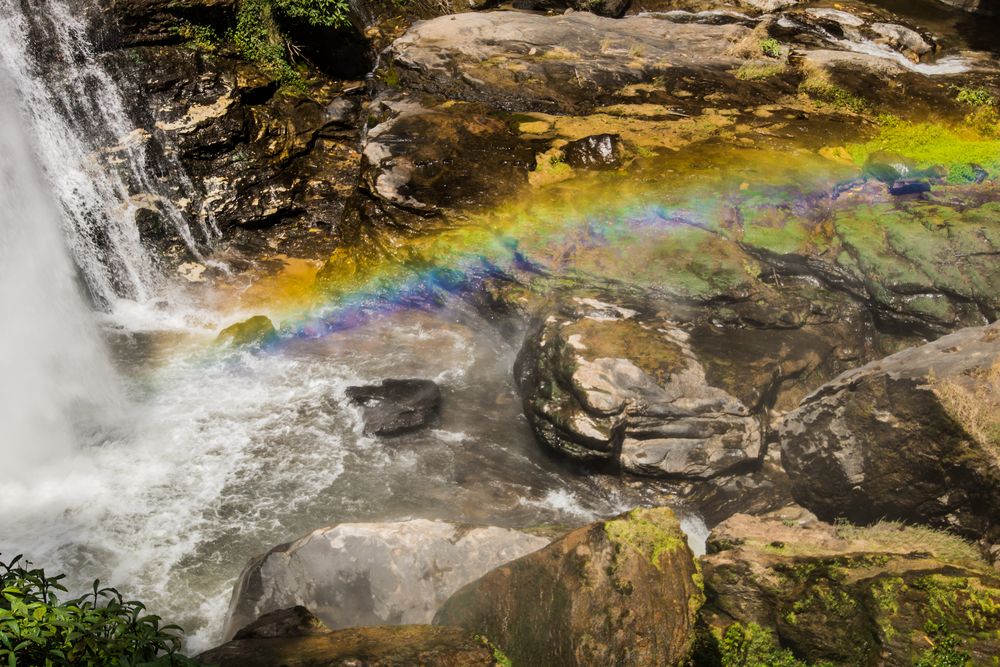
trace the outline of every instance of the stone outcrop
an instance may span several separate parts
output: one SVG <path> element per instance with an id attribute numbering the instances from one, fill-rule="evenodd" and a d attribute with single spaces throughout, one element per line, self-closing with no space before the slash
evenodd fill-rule
<path id="1" fill-rule="evenodd" d="M 625 471 L 679 478 L 705 478 L 755 462 L 761 450 L 760 424 L 745 404 L 727 391 L 708 382 L 705 368 L 690 346 L 689 334 L 663 318 L 649 317 L 624 306 L 578 297 L 568 300 L 565 311 L 549 315 L 537 333 L 526 341 L 519 360 L 517 373 L 529 421 L 540 440 L 553 450 L 580 460 L 601 460 L 619 463 Z"/>
<path id="2" fill-rule="evenodd" d="M 554 667 L 585 665 L 615 665 L 619 666 L 674 665 L 687 655 L 692 642 L 695 617 L 703 599 L 698 571 L 675 516 L 669 509 L 637 509 L 620 517 L 579 528 L 541 550 L 500 567 L 456 592 L 435 616 L 435 624 L 456 625 L 485 634 L 504 651 L 515 665 L 543 665 Z"/>
<path id="3" fill-rule="evenodd" d="M 885 518 L 924 523 L 982 541 L 985 546 L 1000 544 L 1000 526 L 995 509 L 1000 502 L 1000 324 L 965 329 L 922 346 L 911 348 L 841 375 L 807 397 L 797 409 L 786 416 L 780 430 L 782 462 L 791 479 L 795 500 L 828 521 L 841 517 L 861 524 Z"/>
<path id="4" fill-rule="evenodd" d="M 978 557 L 975 547 L 957 538 L 925 528 L 884 522 L 868 528 L 823 523 L 801 508 L 790 508 L 762 517 L 736 515 L 714 529 L 708 541 L 709 554 L 701 560 L 707 599 L 701 618 L 720 636 L 733 622 L 770 631 L 780 646 L 810 664 L 827 664 L 846 667 L 860 665 L 909 665 L 933 658 L 942 661 L 949 655 L 983 665 L 1000 651 L 1000 576 Z"/>
<path id="5" fill-rule="evenodd" d="M 364 432 L 369 435 L 391 436 L 420 428 L 428 424 L 437 416 L 441 402 L 441 392 L 437 384 L 430 380 L 414 379 L 401 380 L 395 379 L 383 380 L 380 385 L 347 387 L 346 394 L 349 399 L 362 407 L 364 423 Z"/>
<path id="6" fill-rule="evenodd" d="M 488 643 L 459 628 L 418 625 L 363 627 L 332 631 L 302 606 L 269 613 L 238 632 L 234 640 L 201 654 L 194 659 L 197 663 L 219 667 L 326 667 L 330 666 L 401 667 L 412 665 L 424 665 L 428 667 L 491 667 L 502 664 Z"/>
<path id="7" fill-rule="evenodd" d="M 303 604 L 330 628 L 372 625 L 428 623 L 442 602 L 455 590 L 497 566 L 547 545 L 547 539 L 503 528 L 460 526 L 439 521 L 413 520 L 399 523 L 341 524 L 317 530 L 290 544 L 282 545 L 255 559 L 246 567 L 235 586 L 225 630 L 226 638 L 263 613 Z"/>

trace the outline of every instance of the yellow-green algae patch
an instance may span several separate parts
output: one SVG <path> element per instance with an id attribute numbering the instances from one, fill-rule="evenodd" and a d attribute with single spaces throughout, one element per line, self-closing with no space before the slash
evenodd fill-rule
<path id="1" fill-rule="evenodd" d="M 1000 175 L 1000 139 L 987 137 L 972 127 L 952 126 L 936 123 L 914 123 L 891 117 L 881 118 L 878 134 L 867 141 L 848 145 L 847 150 L 857 165 L 863 165 L 871 154 L 882 151 L 899 154 L 916 162 L 916 166 L 921 169 L 936 166 L 942 166 L 948 169 L 948 181 L 952 183 L 963 183 L 973 180 L 972 164 L 978 165 L 992 177 Z"/>
<path id="2" fill-rule="evenodd" d="M 610 542 L 615 545 L 632 550 L 650 562 L 657 570 L 661 569 L 660 559 L 662 555 L 671 553 L 686 546 L 685 538 L 675 514 L 669 508 L 634 509 L 624 517 L 605 522 L 604 529 Z"/>

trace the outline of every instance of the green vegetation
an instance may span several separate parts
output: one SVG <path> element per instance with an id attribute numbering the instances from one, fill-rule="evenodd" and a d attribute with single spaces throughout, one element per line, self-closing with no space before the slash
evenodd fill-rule
<path id="1" fill-rule="evenodd" d="M 742 65 L 736 70 L 735 75 L 738 79 L 745 80 L 763 80 L 780 74 L 784 72 L 786 68 L 783 64 L 764 62 L 747 62 Z"/>
<path id="2" fill-rule="evenodd" d="M 513 667 L 513 663 L 507 655 L 486 636 L 480 634 L 475 637 L 484 644 L 491 652 L 493 656 L 495 664 L 501 667 Z"/>
<path id="3" fill-rule="evenodd" d="M 214 28 L 210 26 L 192 23 L 185 21 L 173 29 L 175 33 L 192 47 L 196 49 L 208 52 L 215 52 L 218 48 L 220 43 L 220 39 Z"/>
<path id="4" fill-rule="evenodd" d="M 750 623 L 745 626 L 739 623 L 734 623 L 728 627 L 719 642 L 720 662 L 721 667 L 811 667 L 806 663 L 799 660 L 789 651 L 778 646 L 771 632 L 754 623 Z"/>
<path id="5" fill-rule="evenodd" d="M 349 3 L 345 0 L 241 0 L 237 13 L 236 26 L 226 34 L 240 56 L 259 65 L 283 84 L 301 90 L 305 85 L 301 72 L 293 65 L 290 59 L 297 51 L 280 27 L 279 19 L 284 18 L 301 20 L 314 27 L 343 27 L 348 25 Z"/>
<path id="6" fill-rule="evenodd" d="M 1000 359 L 987 368 L 971 371 L 965 374 L 971 381 L 964 380 L 960 377 L 946 380 L 935 384 L 934 390 L 945 410 L 951 418 L 963 427 L 966 432 L 998 460 L 1000 460 Z"/>
<path id="7" fill-rule="evenodd" d="M 967 667 L 973 664 L 968 653 L 960 650 L 961 642 L 951 634 L 946 626 L 928 622 L 925 627 L 927 635 L 926 639 L 932 645 L 920 657 L 915 667 Z"/>
<path id="8" fill-rule="evenodd" d="M 637 509 L 632 511 L 624 518 L 608 521 L 603 525 L 609 540 L 614 544 L 628 547 L 646 559 L 657 569 L 661 568 L 660 557 L 683 547 L 685 544 L 680 525 L 672 511 L 664 508 L 655 509 Z"/>
<path id="9" fill-rule="evenodd" d="M 42 569 L 28 569 L 29 564 L 18 556 L 8 563 L 0 563 L 0 662 L 10 667 L 51 667 L 74 666 L 87 667 L 194 666 L 194 662 L 177 653 L 181 642 L 176 625 L 160 626 L 160 617 L 144 614 L 145 608 L 141 602 L 126 600 L 113 588 L 100 588 L 99 582 L 94 581 L 92 593 L 64 602 L 58 600 L 56 592 L 67 590 L 59 583 L 65 576 L 48 577 Z"/>
<path id="10" fill-rule="evenodd" d="M 773 38 L 768 38 L 760 41 L 759 45 L 761 53 L 771 58 L 779 58 L 782 53 L 782 48 L 780 42 Z"/>
<path id="11" fill-rule="evenodd" d="M 973 128 L 951 128 L 935 123 L 913 123 L 889 116 L 880 117 L 879 132 L 871 139 L 863 143 L 848 145 L 846 149 L 856 164 L 863 165 L 870 154 L 881 151 L 896 153 L 914 161 L 919 169 L 941 166 L 948 170 L 948 183 L 965 183 L 973 178 L 972 164 L 980 165 L 992 178 L 1000 174 L 1000 141 Z"/>
<path id="12" fill-rule="evenodd" d="M 974 107 L 995 107 L 997 104 L 997 98 L 987 90 L 983 88 L 956 87 L 956 101 Z"/>

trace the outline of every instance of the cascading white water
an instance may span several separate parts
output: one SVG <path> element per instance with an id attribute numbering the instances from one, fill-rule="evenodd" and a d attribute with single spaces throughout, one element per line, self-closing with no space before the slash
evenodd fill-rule
<path id="1" fill-rule="evenodd" d="M 0 279 L 0 312 L 3 318 L 0 339 L 0 441 L 8 484 L 33 470 L 38 463 L 66 457 L 93 430 L 94 422 L 107 416 L 118 404 L 117 384 L 77 284 L 76 271 L 65 247 L 58 206 L 29 146 L 24 122 L 13 101 L 18 97 L 6 73 L 0 68 Z"/>
<path id="2" fill-rule="evenodd" d="M 158 214 L 171 223 L 196 257 L 200 251 L 184 216 L 148 173 L 144 134 L 129 122 L 117 86 L 96 60 L 82 23 L 62 0 L 0 0 L 0 67 L 6 69 L 15 93 L 4 102 L 18 98 L 28 122 L 38 160 L 63 211 L 65 235 L 73 257 L 94 300 L 105 309 L 121 298 L 144 301 L 152 297 L 158 280 L 155 260 L 143 246 L 135 218 L 138 209 L 153 206 Z M 201 221 L 202 238 L 209 240 L 218 233 L 209 222 Z"/>

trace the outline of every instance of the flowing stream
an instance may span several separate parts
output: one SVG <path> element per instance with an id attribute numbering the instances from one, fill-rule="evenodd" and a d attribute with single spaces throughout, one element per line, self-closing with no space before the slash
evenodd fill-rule
<path id="1" fill-rule="evenodd" d="M 319 526 L 339 521 L 424 517 L 506 525 L 577 524 L 651 500 L 648 484 L 632 489 L 615 481 L 576 475 L 540 452 L 523 418 L 510 372 L 515 350 L 459 302 L 432 312 L 405 309 L 388 312 L 365 326 L 322 337 L 297 339 L 265 353 L 217 350 L 210 344 L 220 327 L 247 314 L 200 306 L 178 295 L 143 244 L 134 218 L 139 207 L 150 207 L 175 226 L 197 256 L 216 233 L 208 220 L 190 225 L 172 200 L 177 194 L 146 172 L 143 135 L 127 121 L 119 93 L 86 44 L 83 27 L 60 0 L 0 1 L 0 296 L 2 360 L 0 367 L 0 451 L 6 468 L 0 491 L 0 546 L 6 558 L 22 552 L 40 567 L 70 573 L 69 584 L 83 588 L 95 577 L 147 602 L 153 611 L 187 628 L 191 652 L 218 642 L 233 581 L 249 557 Z M 428 377 L 441 383 L 446 403 L 437 427 L 386 443 L 362 435 L 359 412 L 345 401 L 345 387 L 387 377 Z"/>

